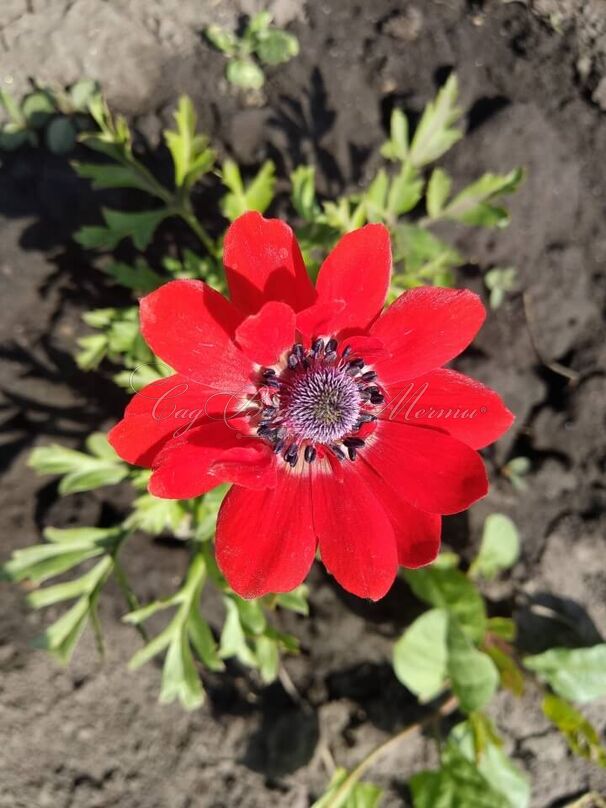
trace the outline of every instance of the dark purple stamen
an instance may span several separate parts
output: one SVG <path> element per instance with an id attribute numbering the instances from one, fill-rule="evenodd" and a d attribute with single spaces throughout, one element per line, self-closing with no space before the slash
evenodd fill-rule
<path id="1" fill-rule="evenodd" d="M 335 444 L 334 444 L 330 446 L 330 448 L 334 454 L 339 460 L 343 460 L 347 458 L 344 452 L 341 448 L 341 447 Z"/>
<path id="2" fill-rule="evenodd" d="M 313 462 L 316 457 L 317 452 L 315 448 L 311 445 L 307 445 L 305 449 L 304 456 L 305 461 L 309 463 Z"/>
<path id="3" fill-rule="evenodd" d="M 332 338 L 327 341 L 325 349 L 326 353 L 330 353 L 335 352 L 338 345 L 337 340 L 333 338 Z"/>
<path id="4" fill-rule="evenodd" d="M 353 461 L 356 459 L 357 453 L 356 449 L 353 447 L 347 447 L 348 455 L 350 460 Z"/>
<path id="5" fill-rule="evenodd" d="M 296 465 L 298 457 L 298 448 L 297 444 L 293 443 L 288 448 L 284 454 L 284 458 L 286 462 L 293 467 Z"/>
<path id="6" fill-rule="evenodd" d="M 366 371 L 359 379 L 363 382 L 370 382 L 374 381 L 377 377 L 377 373 L 374 371 Z"/>
<path id="7" fill-rule="evenodd" d="M 315 355 L 322 351 L 322 350 L 324 346 L 324 341 L 320 338 L 318 338 L 312 343 L 311 350 L 314 355 Z"/>
<path id="8" fill-rule="evenodd" d="M 361 438 L 353 437 L 348 437 L 343 439 L 344 445 L 349 448 L 362 448 L 365 444 L 365 440 Z"/>

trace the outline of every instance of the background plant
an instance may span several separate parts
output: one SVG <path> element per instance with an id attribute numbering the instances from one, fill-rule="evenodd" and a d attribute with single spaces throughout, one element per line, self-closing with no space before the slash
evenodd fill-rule
<path id="1" fill-rule="evenodd" d="M 204 32 L 209 42 L 227 57 L 226 77 L 230 83 L 244 89 L 259 90 L 265 82 L 264 67 L 271 67 L 287 62 L 299 53 L 299 43 L 295 36 L 272 24 L 272 15 L 266 11 L 262 11 L 250 18 L 241 36 L 216 25 L 209 25 Z"/>

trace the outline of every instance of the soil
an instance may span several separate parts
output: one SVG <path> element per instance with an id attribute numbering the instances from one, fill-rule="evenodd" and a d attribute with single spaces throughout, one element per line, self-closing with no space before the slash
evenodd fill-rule
<path id="1" fill-rule="evenodd" d="M 458 367 L 501 391 L 518 420 L 509 435 L 486 454 L 493 481 L 489 497 L 465 515 L 446 520 L 446 542 L 470 559 L 487 512 L 510 513 L 521 530 L 523 554 L 510 579 L 486 589 L 495 614 L 514 607 L 524 648 L 534 652 L 552 644 L 590 644 L 606 632 L 605 512 L 606 290 L 606 127 L 599 88 L 606 79 L 605 9 L 599 2 L 549 2 L 342 0 L 270 3 L 301 40 L 300 57 L 270 73 L 264 97 L 252 105 L 224 84 L 224 60 L 203 43 L 198 30 L 212 18 L 231 23 L 253 3 L 132 2 L 5 0 L 0 15 L 0 80 L 20 87 L 26 75 L 68 82 L 89 74 L 102 80 L 114 104 L 128 113 L 161 169 L 166 158 L 153 150 L 178 92 L 188 91 L 219 150 L 251 168 L 271 156 L 282 177 L 301 160 L 316 164 L 320 193 L 332 195 L 365 181 L 375 166 L 391 108 L 400 103 L 414 118 L 452 67 L 460 76 L 468 135 L 445 160 L 459 185 L 485 171 L 525 166 L 529 179 L 511 201 L 512 223 L 505 232 L 454 231 L 450 234 L 469 259 L 460 282 L 482 292 L 482 270 L 495 265 L 516 265 L 520 288 L 494 313 Z M 209 703 L 194 714 L 156 704 L 160 669 L 150 664 L 134 676 L 125 667 L 137 638 L 119 620 L 125 610 L 119 593 L 110 588 L 100 606 L 108 651 L 102 665 L 88 636 L 65 671 L 28 643 L 50 616 L 29 612 L 18 587 L 0 585 L 0 808 L 252 808 L 308 806 L 327 783 L 327 760 L 351 767 L 383 739 L 419 716 L 415 701 L 395 679 L 389 663 L 392 641 L 415 614 L 406 590 L 400 582 L 382 603 L 366 604 L 344 595 L 319 568 L 310 577 L 312 618 L 284 622 L 301 637 L 303 653 L 285 664 L 301 699 L 293 700 L 279 683 L 267 688 L 234 664 L 222 678 L 208 678 Z M 0 282 L 2 301 L 0 368 L 3 419 L 2 556 L 39 540 L 43 525 L 106 524 L 123 512 L 127 494 L 117 488 L 59 499 L 55 484 L 35 477 L 25 464 L 31 447 L 55 441 L 77 446 L 92 429 L 107 427 L 120 416 L 125 397 L 103 375 L 80 372 L 71 357 L 82 311 L 122 300 L 70 240 L 77 225 L 94 221 L 99 202 L 62 159 L 32 150 L 0 157 Z M 589 790 L 606 793 L 606 773 L 571 756 L 563 742 L 541 716 L 536 692 L 517 700 L 503 694 L 490 709 L 509 749 L 533 780 L 532 808 L 562 807 Z M 139 538 L 129 546 L 126 561 L 143 600 L 165 595 L 179 583 L 187 558 L 179 543 Z M 370 777 L 386 789 L 385 806 L 408 806 L 407 777 L 436 763 L 432 739 L 417 737 L 386 754 Z M 508 458 L 522 455 L 532 460 L 526 491 L 516 492 L 498 470 Z M 601 733 L 606 726 L 606 703 L 593 703 L 587 712 Z"/>

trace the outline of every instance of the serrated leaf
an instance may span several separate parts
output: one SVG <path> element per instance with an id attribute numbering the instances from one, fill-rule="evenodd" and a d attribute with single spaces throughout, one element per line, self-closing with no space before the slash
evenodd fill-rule
<path id="1" fill-rule="evenodd" d="M 115 450 L 109 442 L 105 433 L 95 432 L 88 436 L 85 442 L 85 447 L 90 454 L 104 460 L 113 461 L 119 461 L 119 458 Z"/>
<path id="2" fill-rule="evenodd" d="M 606 769 L 606 749 L 601 742 L 598 732 L 588 719 L 570 703 L 549 693 L 542 702 L 542 709 L 544 714 L 559 730 L 564 736 L 572 752 L 579 757 L 589 760 Z"/>
<path id="3" fill-rule="evenodd" d="M 472 578 L 480 577 L 491 581 L 501 572 L 513 567 L 518 560 L 520 547 L 519 536 L 516 526 L 510 518 L 502 514 L 490 514 L 485 520 L 480 548 L 478 554 L 471 564 L 469 573 Z"/>
<path id="4" fill-rule="evenodd" d="M 386 210 L 387 195 L 389 187 L 389 179 L 385 169 L 380 169 L 368 188 L 365 194 L 365 202 L 369 221 L 374 222 L 380 222 L 385 218 Z"/>
<path id="5" fill-rule="evenodd" d="M 130 237 L 135 247 L 140 250 L 146 249 L 149 244 L 158 225 L 172 213 L 166 207 L 156 210 L 131 213 L 106 209 L 102 211 L 107 227 L 87 226 L 82 228 L 73 236 L 77 242 L 87 249 L 97 249 L 111 251 L 124 239 Z"/>
<path id="6" fill-rule="evenodd" d="M 244 89 L 259 89 L 263 86 L 265 79 L 263 72 L 260 67 L 251 60 L 247 58 L 234 58 L 229 61 L 226 70 L 226 78 L 234 85 Z"/>
<path id="7" fill-rule="evenodd" d="M 240 613 L 236 604 L 231 598 L 225 597 L 224 602 L 227 613 L 220 639 L 219 648 L 219 656 L 223 659 L 235 656 L 244 664 L 255 667 L 256 663 L 255 656 L 247 644 L 246 639 L 241 623 Z"/>
<path id="8" fill-rule="evenodd" d="M 444 609 L 432 609 L 417 618 L 394 645 L 393 656 L 393 666 L 398 679 L 423 702 L 429 701 L 439 694 L 443 688 L 447 673 L 448 661 L 447 636 L 449 615 Z"/>
<path id="9" fill-rule="evenodd" d="M 400 221 L 393 230 L 395 260 L 404 260 L 406 272 L 414 275 L 424 268 L 431 266 L 437 270 L 455 267 L 463 263 L 463 259 L 457 250 L 439 239 L 426 229 L 419 226 Z"/>
<path id="10" fill-rule="evenodd" d="M 188 623 L 189 636 L 193 647 L 201 660 L 209 670 L 218 671 L 224 670 L 225 666 L 218 654 L 218 648 L 209 626 L 201 616 L 197 608 L 191 611 Z"/>
<path id="11" fill-rule="evenodd" d="M 107 338 L 104 334 L 95 334 L 78 338 L 77 343 L 79 350 L 76 356 L 76 362 L 79 367 L 84 370 L 95 370 L 106 356 L 108 347 Z"/>
<path id="12" fill-rule="evenodd" d="M 428 183 L 426 200 L 428 215 L 432 218 L 436 218 L 440 216 L 451 190 L 452 185 L 452 181 L 448 174 L 440 168 L 436 168 L 433 172 Z"/>
<path id="13" fill-rule="evenodd" d="M 188 190 L 205 173 L 211 169 L 214 162 L 214 152 L 209 147 L 207 137 L 196 132 L 197 118 L 191 99 L 186 96 L 181 96 L 174 117 L 177 127 L 176 131 L 169 130 L 164 133 L 165 139 L 173 160 L 174 168 L 175 186 Z"/>
<path id="14" fill-rule="evenodd" d="M 275 187 L 275 164 L 269 160 L 265 162 L 252 180 L 244 185 L 237 165 L 231 160 L 225 160 L 222 169 L 222 175 L 223 183 L 230 189 L 230 193 L 226 194 L 221 201 L 221 208 L 224 215 L 232 221 L 242 214 L 250 210 L 256 210 L 263 213 L 272 201 Z"/>
<path id="15" fill-rule="evenodd" d="M 184 522 L 189 517 L 182 501 L 162 499 L 146 493 L 136 499 L 133 504 L 133 510 L 127 520 L 129 527 L 142 530 L 154 536 L 158 536 L 167 531 L 177 534 Z"/>
<path id="16" fill-rule="evenodd" d="M 160 702 L 166 704 L 178 699 L 186 710 L 192 710 L 202 705 L 205 698 L 204 692 L 194 662 L 188 640 L 185 634 L 186 630 L 184 626 L 180 632 L 176 632 L 172 638 L 164 661 Z"/>
<path id="17" fill-rule="evenodd" d="M 392 217 L 396 217 L 408 212 L 414 208 L 422 197 L 423 187 L 423 180 L 408 166 L 404 166 L 400 172 L 391 181 L 386 204 L 387 211 Z"/>
<path id="18" fill-rule="evenodd" d="M 496 691 L 499 681 L 499 675 L 496 667 L 488 655 L 478 650 L 464 632 L 456 619 L 451 617 L 449 621 L 447 638 L 448 658 L 448 671 L 453 692 L 458 698 L 461 709 L 467 713 L 483 708 L 490 700 Z"/>
<path id="19" fill-rule="evenodd" d="M 591 647 L 574 649 L 562 648 L 553 648 L 541 654 L 525 657 L 523 663 L 526 668 L 535 672 L 562 698 L 583 704 L 606 695 L 606 642 Z"/>
<path id="20" fill-rule="evenodd" d="M 41 474 L 58 474 L 65 475 L 59 485 L 59 493 L 66 494 L 89 490 L 106 485 L 117 484 L 129 475 L 129 467 L 115 455 L 110 459 L 109 455 L 104 457 L 94 456 L 55 444 L 47 447 L 39 447 L 32 452 L 28 460 L 28 465 Z"/>
<path id="21" fill-rule="evenodd" d="M 419 168 L 438 159 L 456 143 L 463 135 L 462 131 L 454 126 L 462 114 L 462 110 L 457 106 L 458 82 L 455 75 L 451 74 L 446 82 L 437 94 L 434 100 L 427 104 L 416 130 L 409 150 L 409 160 L 414 167 Z"/>
<path id="22" fill-rule="evenodd" d="M 143 293 L 147 293 L 153 291 L 161 285 L 165 281 L 162 277 L 150 268 L 146 261 L 139 259 L 135 262 L 135 266 L 131 266 L 122 262 L 113 262 L 103 267 L 104 272 L 111 276 L 116 282 L 125 287 Z"/>
<path id="23" fill-rule="evenodd" d="M 7 579 L 15 581 L 28 580 L 41 583 L 74 567 L 89 559 L 99 555 L 103 552 L 102 548 L 93 546 L 88 542 L 74 542 L 68 545 L 62 546 L 42 544 L 24 548 L 14 552 L 10 560 L 2 566 L 2 576 Z"/>
<path id="24" fill-rule="evenodd" d="M 299 215 L 306 221 L 312 221 L 317 216 L 319 209 L 316 198 L 315 181 L 315 167 L 302 165 L 296 168 L 290 175 L 291 184 L 292 188 L 291 193 L 291 199 L 293 206 Z"/>
<path id="25" fill-rule="evenodd" d="M 490 227 L 507 225 L 508 215 L 506 210 L 492 204 L 493 200 L 503 195 L 512 193 L 517 189 L 523 178 L 523 170 L 517 167 L 505 175 L 486 173 L 482 177 L 465 188 L 451 200 L 441 213 L 442 217 L 455 220 L 469 225 Z"/>
<path id="26" fill-rule="evenodd" d="M 473 584 L 463 573 L 456 569 L 431 566 L 414 570 L 403 570 L 404 577 L 417 597 L 435 607 L 446 610 L 454 616 L 467 636 L 478 643 L 483 638 L 486 628 L 486 612 L 483 598 Z"/>
<path id="27" fill-rule="evenodd" d="M 83 178 L 91 180 L 93 189 L 120 188 L 134 188 L 149 192 L 149 182 L 137 171 L 135 166 L 127 165 L 115 165 L 108 163 L 88 163 L 74 162 L 73 166 L 77 174 Z"/>
<path id="28" fill-rule="evenodd" d="M 382 156 L 389 160 L 396 161 L 405 161 L 408 156 L 409 145 L 408 132 L 408 121 L 406 116 L 402 110 L 398 109 L 393 109 L 390 120 L 390 139 L 382 146 L 380 151 Z"/>

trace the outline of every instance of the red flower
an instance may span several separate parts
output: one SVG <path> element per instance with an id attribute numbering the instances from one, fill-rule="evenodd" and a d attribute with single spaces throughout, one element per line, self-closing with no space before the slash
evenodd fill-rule
<path id="1" fill-rule="evenodd" d="M 386 228 L 375 223 L 344 236 L 320 268 L 315 288 L 309 279 L 293 232 L 285 223 L 248 212 L 231 225 L 225 239 L 224 259 L 231 301 L 200 281 L 179 280 L 168 283 L 141 300 L 141 331 L 150 348 L 177 373 L 147 386 L 132 399 L 122 420 L 110 433 L 110 442 L 124 460 L 153 469 L 149 489 L 156 497 L 193 498 L 224 482 L 234 483 L 219 511 L 216 534 L 216 560 L 235 592 L 247 598 L 291 590 L 305 579 L 318 547 L 324 565 L 345 589 L 364 598 L 379 599 L 391 588 L 398 566 L 417 567 L 433 561 L 440 545 L 440 515 L 462 511 L 487 492 L 486 472 L 476 450 L 494 441 L 510 426 L 513 417 L 496 393 L 467 377 L 440 367 L 468 346 L 486 316 L 481 300 L 470 291 L 422 287 L 405 293 L 382 313 L 391 269 L 390 237 Z"/>

